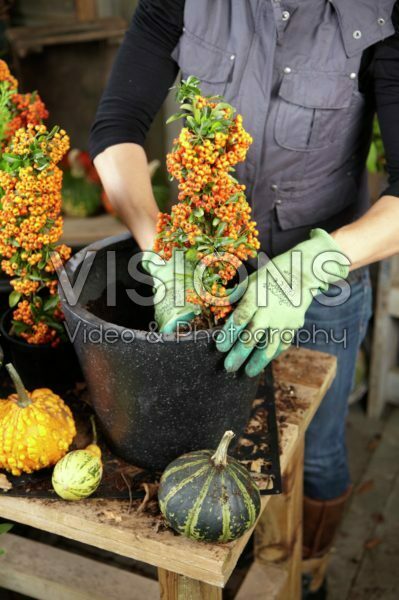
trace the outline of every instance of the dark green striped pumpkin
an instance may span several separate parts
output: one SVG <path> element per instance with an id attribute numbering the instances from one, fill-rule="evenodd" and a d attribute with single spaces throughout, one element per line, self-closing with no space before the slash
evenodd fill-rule
<path id="1" fill-rule="evenodd" d="M 180 457 L 168 465 L 161 478 L 158 496 L 161 511 L 171 528 L 191 539 L 210 542 L 227 542 L 238 538 L 254 525 L 260 510 L 260 496 L 259 491 L 248 470 L 236 460 L 227 455 L 228 447 L 234 435 L 232 431 L 226 431 L 216 451 L 206 450 L 191 452 Z"/>

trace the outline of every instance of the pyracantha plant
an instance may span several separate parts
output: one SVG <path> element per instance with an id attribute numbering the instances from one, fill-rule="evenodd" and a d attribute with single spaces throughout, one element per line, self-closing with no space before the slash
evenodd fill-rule
<path id="1" fill-rule="evenodd" d="M 153 249 L 166 260 L 172 257 L 174 249 L 185 250 L 188 261 L 202 261 L 203 269 L 201 289 L 188 289 L 186 300 L 200 307 L 201 313 L 214 323 L 224 319 L 232 308 L 228 299 L 229 289 L 242 262 L 257 255 L 259 244 L 256 224 L 251 218 L 251 210 L 245 195 L 245 187 L 234 178 L 235 165 L 245 159 L 253 138 L 244 129 L 242 116 L 236 113 L 235 109 L 218 96 L 203 96 L 200 89 L 200 81 L 191 75 L 177 87 L 176 99 L 180 104 L 180 110 L 168 120 L 168 124 L 181 118 L 186 122 L 174 142 L 172 151 L 167 157 L 167 168 L 171 178 L 178 181 L 178 202 L 172 207 L 171 214 L 160 213 L 157 226 L 157 238 Z"/>
<path id="2" fill-rule="evenodd" d="M 32 344 L 50 343 L 56 346 L 65 334 L 57 289 L 56 265 L 70 258 L 71 249 L 58 242 L 62 233 L 61 201 L 62 173 L 57 166 L 69 148 L 69 139 L 65 132 L 56 127 L 49 131 L 40 119 L 48 114 L 36 95 L 25 95 L 28 106 L 27 111 L 17 114 L 13 107 L 18 97 L 16 80 L 11 76 L 6 63 L 0 60 L 0 88 L 3 101 L 0 113 L 0 128 L 2 144 L 0 155 L 0 247 L 1 269 L 10 276 L 13 289 L 10 295 L 10 306 L 14 308 L 11 333 Z M 14 131 L 16 117 L 21 119 L 22 127 Z"/>

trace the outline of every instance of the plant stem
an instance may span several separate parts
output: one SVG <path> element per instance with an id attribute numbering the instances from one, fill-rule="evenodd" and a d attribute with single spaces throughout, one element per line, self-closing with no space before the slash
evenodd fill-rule
<path id="1" fill-rule="evenodd" d="M 233 431 L 230 430 L 225 432 L 221 441 L 217 449 L 211 459 L 216 467 L 223 467 L 227 465 L 227 454 L 229 446 L 231 442 L 235 435 Z"/>
<path id="2" fill-rule="evenodd" d="M 25 408 L 31 404 L 32 402 L 23 384 L 21 379 L 14 366 L 10 363 L 5 365 L 8 372 L 12 380 L 16 390 L 19 399 L 18 404 L 21 408 Z"/>
<path id="3" fill-rule="evenodd" d="M 95 419 L 94 415 L 91 415 L 90 418 L 92 429 L 92 440 L 91 444 L 96 445 L 97 445 L 98 440 L 96 424 L 95 423 Z"/>

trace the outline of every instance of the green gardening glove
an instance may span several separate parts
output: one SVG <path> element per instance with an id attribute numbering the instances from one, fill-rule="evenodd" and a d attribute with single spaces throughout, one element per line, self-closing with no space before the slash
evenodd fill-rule
<path id="1" fill-rule="evenodd" d="M 175 332 L 178 322 L 188 323 L 201 311 L 199 306 L 186 302 L 186 291 L 194 288 L 193 284 L 194 262 L 187 260 L 185 253 L 180 252 L 178 259 L 175 252 L 171 259 L 165 263 L 163 259 L 154 253 L 147 251 L 143 253 L 142 264 L 145 270 L 153 277 L 154 285 L 153 284 L 155 316 L 160 332 L 167 333 Z"/>
<path id="2" fill-rule="evenodd" d="M 330 284 L 347 277 L 349 272 L 349 260 L 345 257 L 332 237 L 322 229 L 314 229 L 310 235 L 310 239 L 297 245 L 293 249 L 278 256 L 250 276 L 246 282 L 247 288 L 238 305 L 225 324 L 218 338 L 217 347 L 220 352 L 228 352 L 224 364 L 227 371 L 234 372 L 249 358 L 245 368 L 246 374 L 251 377 L 258 375 L 273 359 L 290 346 L 295 332 L 304 324 L 305 314 L 315 295 L 321 291 L 326 291 Z M 230 303 L 237 300 L 237 292 L 243 292 L 240 285 L 231 295 Z"/>

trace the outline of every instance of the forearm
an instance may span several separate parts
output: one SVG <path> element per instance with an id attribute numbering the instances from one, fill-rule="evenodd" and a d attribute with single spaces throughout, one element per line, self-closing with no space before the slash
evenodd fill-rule
<path id="1" fill-rule="evenodd" d="M 153 194 L 147 159 L 143 147 L 132 143 L 124 143 L 109 147 L 97 156 L 94 162 L 109 200 L 117 213 L 129 229 L 135 239 L 143 250 L 152 248 L 156 230 L 156 221 L 158 210 Z"/>
<path id="2" fill-rule="evenodd" d="M 356 221 L 335 231 L 332 235 L 344 254 L 351 260 L 351 270 L 386 258 L 399 252 L 399 198 L 394 196 L 382 196 L 365 215 Z"/>

